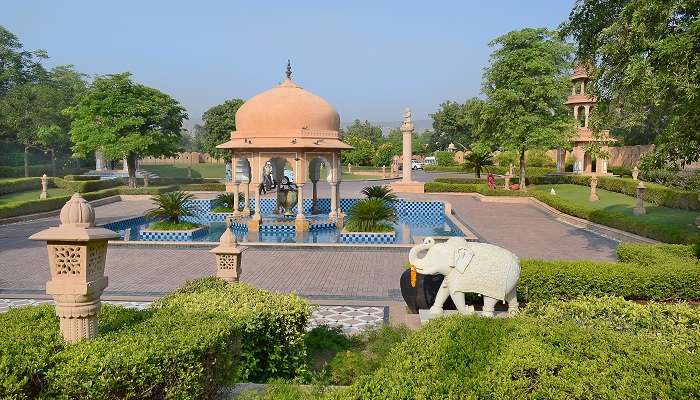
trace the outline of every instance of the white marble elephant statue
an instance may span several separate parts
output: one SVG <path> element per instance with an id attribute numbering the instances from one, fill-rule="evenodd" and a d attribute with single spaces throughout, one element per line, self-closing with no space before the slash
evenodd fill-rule
<path id="1" fill-rule="evenodd" d="M 435 243 L 433 238 L 428 237 L 420 244 L 413 247 L 409 254 L 409 260 L 418 273 L 429 275 L 444 274 L 444 280 L 436 296 L 434 305 L 430 309 L 431 314 L 438 315 L 443 313 L 443 305 L 449 295 L 460 313 L 473 313 L 473 307 L 467 307 L 465 303 L 465 293 L 477 293 L 484 296 L 483 316 L 493 316 L 496 303 L 500 300 L 508 304 L 508 312 L 513 313 L 518 310 L 518 302 L 515 290 L 521 273 L 518 258 L 510 251 L 491 244 L 468 242 L 462 238 L 451 238 L 443 243 Z M 418 255 L 423 251 L 427 252 L 422 258 Z"/>

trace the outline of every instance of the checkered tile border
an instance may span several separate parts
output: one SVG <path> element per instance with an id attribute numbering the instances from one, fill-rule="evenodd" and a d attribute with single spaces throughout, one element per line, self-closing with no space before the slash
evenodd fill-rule
<path id="1" fill-rule="evenodd" d="M 342 243 L 379 243 L 386 244 L 395 243 L 396 240 L 396 236 L 395 232 L 383 232 L 379 233 L 365 232 L 359 233 L 351 232 L 346 233 L 341 233 L 340 238 Z"/>
<path id="2" fill-rule="evenodd" d="M 141 230 L 139 233 L 140 240 L 145 241 L 191 241 L 200 237 L 205 236 L 208 232 L 208 227 L 202 227 L 192 231 L 153 231 Z"/>

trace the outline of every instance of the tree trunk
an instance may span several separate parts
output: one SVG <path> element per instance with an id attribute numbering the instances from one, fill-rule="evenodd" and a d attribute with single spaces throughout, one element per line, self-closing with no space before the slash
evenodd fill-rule
<path id="1" fill-rule="evenodd" d="M 51 150 L 50 148 L 51 156 L 51 176 L 55 177 L 56 176 L 55 159 L 55 152 L 53 148 Z"/>
<path id="2" fill-rule="evenodd" d="M 25 177 L 29 177 L 28 154 L 30 154 L 28 152 L 29 148 L 30 147 L 26 146 L 24 148 L 24 175 Z"/>
<path id="3" fill-rule="evenodd" d="M 519 184 L 520 190 L 524 191 L 528 190 L 526 188 L 526 172 L 525 153 L 525 149 L 523 148 L 520 152 L 520 171 Z"/>
<path id="4" fill-rule="evenodd" d="M 476 164 L 475 166 L 475 170 L 476 176 L 479 180 L 481 176 L 481 168 L 479 164 Z"/>
<path id="5" fill-rule="evenodd" d="M 128 177 L 129 175 L 128 181 L 128 185 L 131 189 L 136 187 L 136 154 L 132 152 L 128 155 L 127 159 Z"/>

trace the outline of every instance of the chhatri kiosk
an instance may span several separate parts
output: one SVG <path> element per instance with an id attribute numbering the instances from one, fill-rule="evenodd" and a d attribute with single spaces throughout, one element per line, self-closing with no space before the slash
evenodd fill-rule
<path id="1" fill-rule="evenodd" d="M 310 224 L 304 214 L 304 197 L 311 196 L 316 200 L 316 186 L 319 179 L 326 179 L 331 187 L 329 221 L 342 224 L 339 191 L 341 176 L 340 151 L 353 147 L 341 141 L 339 136 L 340 120 L 338 112 L 324 99 L 305 90 L 291 80 L 291 67 L 288 63 L 284 82 L 247 100 L 236 112 L 236 130 L 231 133 L 231 140 L 216 147 L 231 150 L 232 166 L 231 182 L 227 183 L 227 192 L 244 193 L 246 200 L 243 212 L 235 205 L 234 217 L 251 217 L 247 222 L 249 232 L 258 232 L 262 221 L 259 186 L 267 173 L 271 173 L 276 182 L 283 182 L 285 165 L 292 170 L 297 188 L 297 209 L 294 221 L 296 232 L 307 232 Z M 254 189 L 255 204 L 252 216 L 248 206 L 249 189 Z M 326 166 L 327 176 L 320 176 L 322 163 Z"/>

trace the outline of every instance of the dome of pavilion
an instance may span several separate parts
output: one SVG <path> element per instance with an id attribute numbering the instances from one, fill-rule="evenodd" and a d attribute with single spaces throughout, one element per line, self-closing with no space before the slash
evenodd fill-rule
<path id="1" fill-rule="evenodd" d="M 300 87 L 288 78 L 280 85 L 259 94 L 246 101 L 239 109 L 236 114 L 236 134 L 243 134 L 247 137 L 266 136 L 271 135 L 297 137 L 302 130 L 313 134 L 313 132 L 324 133 L 338 132 L 340 127 L 340 117 L 335 108 L 322 98 Z"/>
<path id="2" fill-rule="evenodd" d="M 291 67 L 288 63 L 285 81 L 278 86 L 258 94 L 246 101 L 236 112 L 236 130 L 231 133 L 231 140 L 216 147 L 238 151 L 249 149 L 291 149 L 295 148 L 318 149 L 348 149 L 353 148 L 339 139 L 340 121 L 339 114 L 332 105 L 322 98 L 302 88 L 291 80 Z"/>

